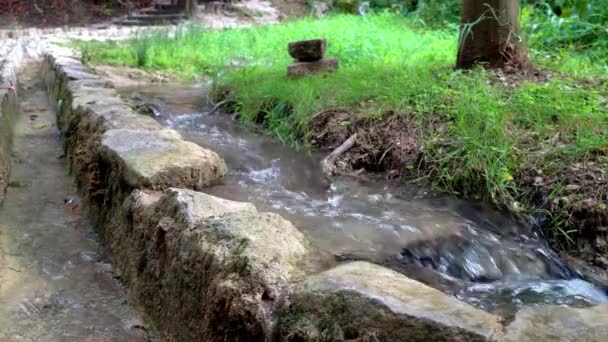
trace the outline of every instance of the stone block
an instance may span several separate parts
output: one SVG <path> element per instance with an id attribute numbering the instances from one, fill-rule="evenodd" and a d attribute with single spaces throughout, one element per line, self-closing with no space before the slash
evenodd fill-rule
<path id="1" fill-rule="evenodd" d="M 75 117 L 80 120 L 84 119 L 97 126 L 97 131 L 102 133 L 107 130 L 116 129 L 157 130 L 161 128 L 160 124 L 151 118 L 138 114 L 121 99 L 113 88 L 97 87 L 92 87 L 82 84 L 84 81 L 70 81 L 68 86 L 70 90 L 64 94 L 58 113 L 58 120 L 59 126 L 62 130 L 66 130 L 69 123 Z"/>
<path id="2" fill-rule="evenodd" d="M 309 40 L 293 42 L 289 43 L 288 47 L 288 51 L 291 56 L 298 61 L 303 62 L 312 62 L 317 61 L 322 59 L 325 55 L 327 44 L 325 39 L 315 39 L 313 40 Z"/>
<path id="3" fill-rule="evenodd" d="M 591 342 L 602 342 L 608 340 L 608 303 L 594 307 L 588 308 L 576 308 L 561 306 L 542 306 L 525 308 L 517 313 L 515 320 L 506 328 L 506 341 L 512 342 L 521 341 L 568 341 Z"/>
<path id="4" fill-rule="evenodd" d="M 170 187 L 181 187 L 199 189 L 219 183 L 227 172 L 226 163 L 216 153 L 205 149 L 193 143 L 182 140 L 178 132 L 168 129 L 150 131 L 145 130 L 113 129 L 104 133 L 101 144 L 101 155 L 108 164 L 117 169 L 117 176 L 121 177 L 130 187 L 160 190 Z"/>
<path id="5" fill-rule="evenodd" d="M 290 296 L 290 305 L 288 313 L 281 318 L 280 326 L 281 334 L 285 341 L 321 341 L 330 332 L 332 341 L 354 340 L 361 341 L 492 341 L 501 339 L 502 326 L 498 317 L 482 311 L 430 287 L 386 268 L 366 262 L 354 262 L 339 266 L 309 278 Z"/>
<path id="6" fill-rule="evenodd" d="M 324 58 L 320 60 L 315 62 L 296 62 L 289 65 L 287 73 L 289 77 L 297 78 L 309 75 L 313 75 L 317 74 L 333 72 L 337 70 L 339 66 L 338 60 L 334 58 Z"/>
<path id="7" fill-rule="evenodd" d="M 127 226 L 118 234 L 115 258 L 132 284 L 131 289 L 159 328 L 169 336 L 171 341 L 266 341 L 271 339 L 275 325 L 275 315 L 289 289 L 289 283 L 303 277 L 298 265 L 309 251 L 309 242 L 291 223 L 276 214 L 258 212 L 252 204 L 231 201 L 185 189 L 172 188 L 161 194 L 135 190 L 131 203 L 132 226 Z"/>

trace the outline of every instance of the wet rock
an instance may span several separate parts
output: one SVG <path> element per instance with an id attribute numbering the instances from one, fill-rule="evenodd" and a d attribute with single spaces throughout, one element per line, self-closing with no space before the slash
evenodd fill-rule
<path id="1" fill-rule="evenodd" d="M 112 165 L 116 165 L 119 174 L 128 185 L 137 188 L 163 189 L 173 186 L 200 189 L 219 182 L 228 171 L 224 161 L 214 152 L 205 149 L 193 143 L 184 141 L 178 133 L 172 130 L 166 129 L 154 131 L 118 129 L 108 131 L 104 134 L 101 145 L 101 155 Z"/>
<path id="2" fill-rule="evenodd" d="M 524 309 L 518 312 L 514 321 L 506 328 L 506 341 L 574 341 L 587 342 L 598 341 L 596 342 L 606 341 L 608 334 L 608 304 L 604 304 L 596 307 L 580 309 L 561 306 L 541 306 Z"/>
<path id="3" fill-rule="evenodd" d="M 229 201 L 186 189 L 171 189 L 162 194 L 137 191 L 132 196 L 131 214 L 133 218 L 133 227 L 123 229 L 118 250 L 122 250 L 118 263 L 125 269 L 132 289 L 159 327 L 176 341 L 235 341 L 240 340 L 263 341 L 272 334 L 273 313 L 282 301 L 290 283 L 302 276 L 297 264 L 309 249 L 307 240 L 292 224 L 275 214 L 258 212 L 252 204 Z"/>
<path id="4" fill-rule="evenodd" d="M 288 66 L 288 71 L 287 73 L 289 77 L 294 77 L 294 78 L 323 73 L 335 72 L 339 68 L 339 63 L 337 59 L 328 57 L 314 62 L 299 62 L 293 63 Z"/>
<path id="5" fill-rule="evenodd" d="M 552 251 L 543 249 L 540 249 L 535 252 L 541 261 L 542 259 L 545 265 L 546 273 L 553 277 L 560 279 L 568 279 L 572 278 L 573 274 L 572 270 L 568 266 L 568 265 L 561 261 L 558 255 Z"/>
<path id="6" fill-rule="evenodd" d="M 325 55 L 327 44 L 326 39 L 315 39 L 313 40 L 309 40 L 293 42 L 289 43 L 288 47 L 288 51 L 291 57 L 301 62 L 313 62 L 321 60 Z"/>
<path id="7" fill-rule="evenodd" d="M 150 98 L 145 98 L 147 97 L 137 93 L 130 96 L 129 95 L 128 102 L 136 112 L 142 115 L 153 117 L 157 117 L 161 116 L 162 110 L 162 105 L 155 100 Z"/>
<path id="8" fill-rule="evenodd" d="M 505 257 L 499 255 L 495 256 L 484 246 L 480 244 L 473 244 L 463 240 L 459 236 L 435 241 L 418 243 L 403 249 L 401 253 L 401 259 L 404 264 L 413 264 L 434 269 L 440 272 L 456 278 L 468 280 L 476 282 L 490 282 L 502 279 L 506 272 L 510 270 L 518 271 L 517 265 Z M 501 267 L 505 269 L 504 273 Z"/>
<path id="9" fill-rule="evenodd" d="M 308 279 L 290 295 L 291 305 L 281 321 L 281 334 L 284 341 L 318 341 L 330 336 L 329 340 L 392 341 L 491 341 L 500 338 L 501 326 L 497 317 L 479 310 L 443 293 L 388 269 L 365 262 L 355 262 L 342 265 Z"/>
<path id="10" fill-rule="evenodd" d="M 462 266 L 471 281 L 478 282 L 490 282 L 501 279 L 503 275 L 495 260 L 485 247 L 481 246 L 474 246 L 476 247 L 467 248 L 462 256 Z"/>

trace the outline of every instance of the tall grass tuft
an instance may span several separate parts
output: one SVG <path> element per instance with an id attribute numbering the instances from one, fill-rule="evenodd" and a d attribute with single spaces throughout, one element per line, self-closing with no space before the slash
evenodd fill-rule
<path id="1" fill-rule="evenodd" d="M 135 66 L 140 67 L 147 67 L 150 61 L 151 40 L 150 36 L 144 35 L 146 36 L 139 36 L 131 41 L 132 52 L 135 63 Z"/>

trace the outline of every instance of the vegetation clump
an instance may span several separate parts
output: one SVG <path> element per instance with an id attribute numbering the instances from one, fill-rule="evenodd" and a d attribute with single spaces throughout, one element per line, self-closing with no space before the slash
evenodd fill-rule
<path id="1" fill-rule="evenodd" d="M 486 200 L 543 226 L 556 245 L 566 249 L 583 247 L 593 251 L 591 258 L 608 252 L 606 233 L 601 227 L 608 227 L 608 77 L 608 62 L 604 57 L 608 51 L 605 34 L 595 29 L 606 23 L 591 13 L 584 32 L 575 30 L 568 16 L 560 23 L 586 39 L 587 43 L 565 33 L 559 41 L 552 38 L 551 31 L 562 32 L 563 28 L 550 26 L 558 16 L 550 5 L 535 4 L 522 9 L 523 32 L 535 68 L 522 72 L 476 68 L 466 71 L 454 70 L 458 36 L 457 26 L 450 24 L 421 25 L 424 12 L 407 16 L 391 11 L 365 15 L 337 14 L 321 20 L 306 19 L 271 26 L 219 31 L 184 26 L 174 35 L 159 32 L 127 42 L 79 43 L 92 63 L 117 63 L 169 71 L 187 79 L 207 75 L 214 78 L 219 98 L 235 97 L 240 105 L 231 107 L 239 111 L 243 123 L 260 125 L 284 143 L 334 148 L 354 133 L 358 133 L 357 145 L 342 157 L 353 170 L 385 171 L 411 181 L 431 184 L 451 193 Z M 334 74 L 289 80 L 284 72 L 291 61 L 286 51 L 288 42 L 314 38 L 327 38 L 328 54 L 340 59 L 341 69 Z M 608 7 L 589 1 L 604 11 Z"/>

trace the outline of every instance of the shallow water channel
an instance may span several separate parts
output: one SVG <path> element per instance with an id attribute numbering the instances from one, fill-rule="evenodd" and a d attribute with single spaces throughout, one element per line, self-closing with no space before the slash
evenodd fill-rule
<path id="1" fill-rule="evenodd" d="M 0 214 L 0 341 L 144 341 L 149 340 L 137 315 L 128 305 L 125 292 L 113 271 L 107 255 L 97 240 L 77 196 L 73 180 L 68 171 L 61 147 L 60 135 L 55 123 L 55 112 L 48 100 L 42 81 L 38 79 L 40 64 L 30 64 L 20 76 L 19 100 L 21 109 L 15 121 L 12 160 L 11 181 Z"/>
<path id="2" fill-rule="evenodd" d="M 252 202 L 260 209 L 280 213 L 294 223 L 311 241 L 315 250 L 308 266 L 311 271 L 320 271 L 344 260 L 367 260 L 387 266 L 451 294 L 478 307 L 509 317 L 521 306 L 535 304 L 565 304 L 575 306 L 588 306 L 608 301 L 607 291 L 578 278 L 577 272 L 566 265 L 528 227 L 519 224 L 481 204 L 384 181 L 362 181 L 344 177 L 327 181 L 319 167 L 322 156 L 315 152 L 296 151 L 267 136 L 242 128 L 226 114 L 207 115 L 206 96 L 208 85 L 149 86 L 125 88 L 119 90 L 125 98 L 136 98 L 152 105 L 156 109 L 159 122 L 180 132 L 187 139 L 219 153 L 227 162 L 230 172 L 223 185 L 205 190 L 210 194 L 233 200 Z"/>

